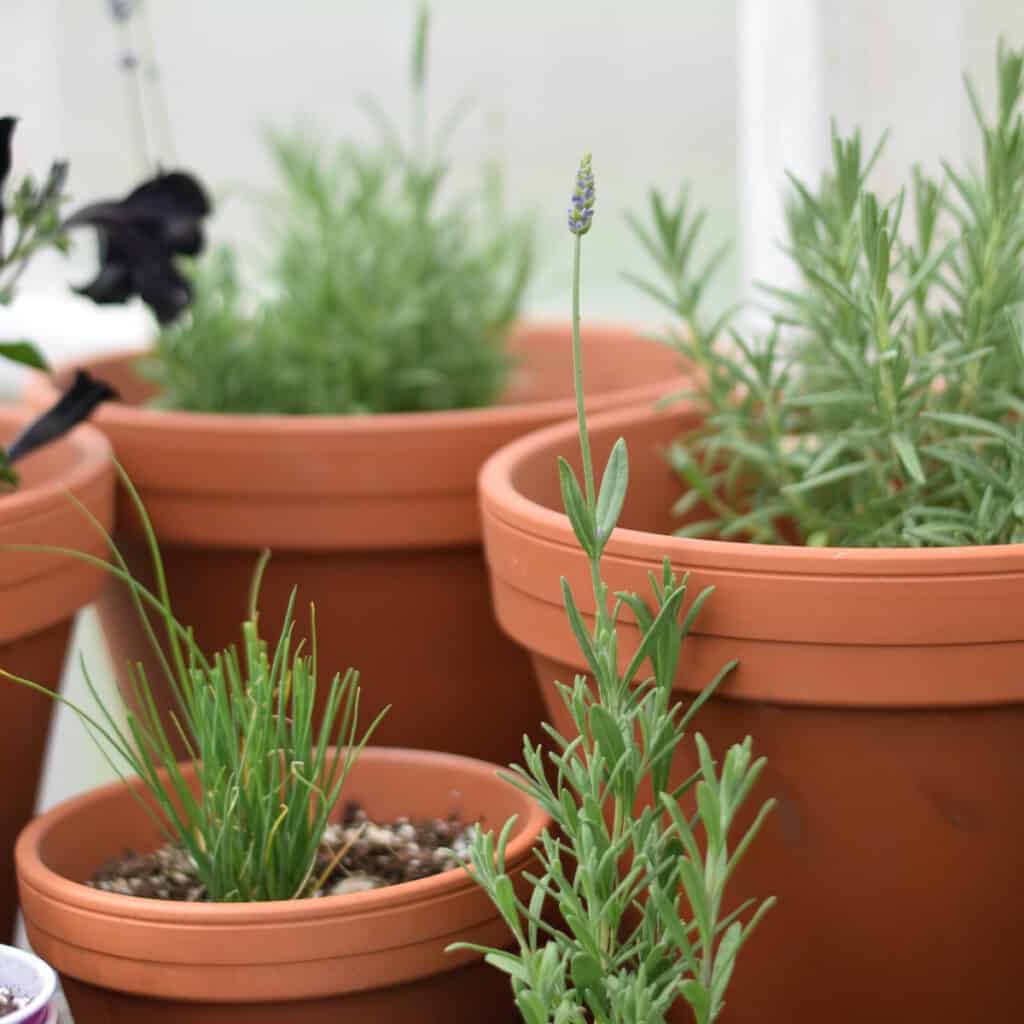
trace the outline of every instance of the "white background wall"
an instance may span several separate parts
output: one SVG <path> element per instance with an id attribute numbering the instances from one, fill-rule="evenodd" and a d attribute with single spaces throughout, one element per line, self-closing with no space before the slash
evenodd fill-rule
<path id="1" fill-rule="evenodd" d="M 846 127 L 861 123 L 870 139 L 889 126 L 895 131 L 874 183 L 885 192 L 899 186 L 914 158 L 933 166 L 941 154 L 955 160 L 978 152 L 958 76 L 966 67 L 990 101 L 995 41 L 1000 32 L 1017 45 L 1024 43 L 1024 5 L 1018 0 L 639 0 L 520 0 L 513 4 L 468 0 L 435 0 L 430 73 L 431 108 L 438 118 L 466 93 L 479 103 L 452 146 L 456 184 L 473 179 L 482 158 L 501 158 L 514 205 L 539 211 L 543 261 L 527 301 L 530 313 L 565 313 L 569 281 L 564 211 L 576 161 L 584 149 L 594 150 L 600 212 L 586 252 L 585 305 L 591 316 L 652 321 L 659 312 L 618 278 L 622 270 L 640 265 L 639 252 L 622 224 L 622 211 L 639 207 L 650 184 L 672 189 L 685 176 L 710 209 L 709 242 L 740 235 L 714 298 L 723 302 L 741 294 L 746 277 L 784 274 L 776 253 L 778 188 L 784 166 L 814 174 L 825 158 L 829 115 Z M 253 199 L 274 184 L 259 129 L 308 119 L 328 138 L 369 134 L 357 97 L 371 93 L 404 124 L 409 116 L 405 75 L 414 4 L 406 0 L 149 0 L 149 18 L 179 160 L 200 173 L 220 199 L 212 233 L 253 250 L 259 222 Z M 76 202 L 122 193 L 141 175 L 118 58 L 121 46 L 104 0 L 0 0 L 0 31 L 5 55 L 0 71 L 0 103 L 23 118 L 16 137 L 16 164 L 43 172 L 52 155 L 68 156 Z M 84 237 L 70 264 L 48 261 L 34 272 L 14 310 L 0 311 L 0 333 L 34 333 L 56 356 L 144 338 L 150 324 L 142 311 L 100 310 L 66 295 L 64 281 L 86 279 L 93 242 Z M 99 768 L 75 725 L 61 718 L 43 803 L 93 783 Z M 92 640 L 89 658 L 103 658 Z"/>

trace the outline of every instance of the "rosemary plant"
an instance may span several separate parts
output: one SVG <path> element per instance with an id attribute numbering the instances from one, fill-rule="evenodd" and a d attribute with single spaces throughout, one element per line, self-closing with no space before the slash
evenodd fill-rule
<path id="1" fill-rule="evenodd" d="M 750 738 L 730 748 L 719 771 L 702 736 L 695 736 L 700 769 L 679 785 L 671 779 L 671 766 L 693 716 L 734 665 L 727 665 L 687 710 L 671 697 L 680 648 L 711 589 L 698 595 L 683 615 L 688 579 L 676 577 L 666 559 L 661 579 L 652 575 L 653 607 L 634 594 L 610 594 L 601 574 L 601 554 L 618 520 L 627 489 L 629 460 L 623 438 L 614 445 L 598 488 L 595 479 L 584 407 L 579 324 L 581 239 L 592 226 L 594 185 L 589 154 L 580 165 L 569 213 L 569 228 L 574 237 L 573 348 L 583 487 L 566 461 L 559 461 L 563 500 L 575 533 L 590 562 L 596 613 L 594 630 L 588 631 L 566 579 L 561 580 L 566 610 L 594 682 L 581 675 L 558 689 L 577 731 L 572 740 L 545 726 L 556 748 L 549 754 L 556 781 L 549 782 L 541 746 L 524 745 L 525 768 L 517 765 L 507 779 L 544 805 L 557 827 L 542 836 L 539 875 L 528 876 L 533 894 L 524 903 L 506 872 L 505 851 L 513 821 L 499 834 L 478 832 L 471 850 L 472 870 L 511 928 L 518 950 L 484 949 L 489 962 L 509 974 L 516 1001 L 526 1024 L 659 1024 L 681 999 L 691 1007 L 697 1024 L 708 1024 L 719 1016 L 737 955 L 773 900 L 764 900 L 745 924 L 740 919 L 750 903 L 726 913 L 724 888 L 771 808 L 768 801 L 747 830 L 734 842 L 737 818 L 765 763 L 753 758 Z M 637 619 L 642 638 L 624 673 L 618 670 L 617 620 L 627 607 Z M 689 818 L 680 801 L 695 796 L 696 816 Z M 654 674 L 646 680 L 639 675 L 648 658 Z M 562 924 L 545 911 L 553 901 Z"/>
<path id="2" fill-rule="evenodd" d="M 308 653 L 294 639 L 294 591 L 273 647 L 260 634 L 257 607 L 260 577 L 268 555 L 261 560 L 253 582 L 248 620 L 242 626 L 242 653 L 231 647 L 208 660 L 191 635 L 173 616 L 158 544 L 140 498 L 124 471 L 119 473 L 145 529 L 156 580 L 155 591 L 147 590 L 131 575 L 112 538 L 80 503 L 75 502 L 105 537 L 114 558 L 111 562 L 80 552 L 34 545 L 22 549 L 66 554 L 107 570 L 129 587 L 133 601 L 177 700 L 172 722 L 186 744 L 198 783 L 190 786 L 161 719 L 141 663 L 131 670 L 135 707 L 126 709 L 124 723 L 103 703 L 87 669 L 84 676 L 98 711 L 94 714 L 34 682 L 0 669 L 0 675 L 70 706 L 121 778 L 124 764 L 141 779 L 151 801 L 141 800 L 170 842 L 181 845 L 191 857 L 208 899 L 217 902 L 288 900 L 316 892 L 319 880 L 313 876 L 316 855 L 328 820 L 339 799 L 347 773 L 385 712 L 381 712 L 361 737 L 357 735 L 359 696 L 358 674 L 351 669 L 330 681 L 320 726 L 314 727 L 314 707 L 319 685 L 314 616 L 311 608 L 312 646 Z M 146 610 L 153 610 L 167 637 L 169 654 L 164 654 Z"/>
<path id="3" fill-rule="evenodd" d="M 381 130 L 382 142 L 370 147 L 347 141 L 333 154 L 299 134 L 270 136 L 270 146 L 284 190 L 271 239 L 270 297 L 252 311 L 239 298 L 239 284 L 230 259 L 222 257 L 208 272 L 197 270 L 197 302 L 189 319 L 161 333 L 144 371 L 160 386 L 163 406 L 205 412 L 313 414 L 347 414 L 429 411 L 485 406 L 499 399 L 511 363 L 503 341 L 517 315 L 532 265 L 533 224 L 504 216 L 500 177 L 492 167 L 479 190 L 445 199 L 448 162 L 444 149 L 455 122 L 450 121 L 430 140 L 426 120 L 428 14 L 424 7 L 418 17 L 411 68 L 414 121 L 409 145 L 376 105 L 369 107 Z"/>
<path id="4" fill-rule="evenodd" d="M 630 221 L 667 284 L 637 283 L 667 306 L 682 324 L 672 340 L 703 373 L 694 398 L 705 410 L 704 427 L 675 445 L 671 459 L 689 487 L 676 508 L 687 520 L 679 534 L 835 546 L 938 546 L 1011 543 L 1024 540 L 1024 331 L 1020 314 L 1024 293 L 1024 53 L 1000 46 L 997 57 L 998 99 L 994 115 L 987 118 L 968 80 L 966 89 L 985 144 L 981 171 L 959 172 L 947 163 L 937 181 L 915 166 L 910 189 L 887 201 L 869 190 L 866 182 L 882 143 L 866 154 L 859 133 L 843 138 L 833 130 L 832 165 L 816 189 L 794 177 L 787 207 L 789 253 L 801 273 L 797 290 L 766 287 L 774 327 L 754 338 L 732 325 L 731 313 L 707 318 L 701 307 L 704 286 L 715 265 L 702 265 L 695 256 L 703 215 L 654 191 L 650 203 L 651 227 Z"/>

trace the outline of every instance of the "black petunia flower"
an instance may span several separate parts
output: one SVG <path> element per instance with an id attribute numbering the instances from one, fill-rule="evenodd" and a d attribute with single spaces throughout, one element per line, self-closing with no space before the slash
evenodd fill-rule
<path id="1" fill-rule="evenodd" d="M 0 117 L 0 189 L 5 183 L 10 171 L 12 162 L 11 147 L 13 133 L 18 119 L 11 116 Z"/>
<path id="2" fill-rule="evenodd" d="M 161 324 L 171 323 L 189 306 L 192 296 L 191 285 L 174 264 L 175 256 L 199 254 L 204 244 L 202 221 L 210 213 L 211 205 L 204 188 L 193 176 L 181 171 L 162 174 L 142 184 L 122 200 L 94 203 L 73 214 L 65 223 L 65 227 L 88 225 L 97 229 L 99 240 L 100 271 L 92 283 L 75 290 L 99 304 L 122 303 L 136 294 L 150 307 Z"/>
<path id="3" fill-rule="evenodd" d="M 13 133 L 18 119 L 11 116 L 0 117 L 0 225 L 5 213 L 3 202 L 3 193 L 12 163 L 11 145 Z"/>
<path id="4" fill-rule="evenodd" d="M 30 423 L 15 439 L 7 449 L 7 462 L 12 463 L 44 445 L 57 439 L 88 417 L 101 402 L 119 397 L 117 391 L 104 381 L 94 378 L 84 370 L 78 370 L 71 385 L 53 406 Z"/>

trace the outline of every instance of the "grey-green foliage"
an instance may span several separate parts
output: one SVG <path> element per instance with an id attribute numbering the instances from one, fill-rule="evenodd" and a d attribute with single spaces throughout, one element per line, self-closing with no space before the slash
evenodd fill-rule
<path id="1" fill-rule="evenodd" d="M 557 689 L 575 728 L 569 737 L 546 725 L 552 748 L 546 758 L 542 746 L 524 745 L 524 763 L 506 777 L 542 805 L 554 821 L 538 849 L 539 872 L 526 875 L 533 890 L 522 900 L 506 870 L 506 848 L 513 821 L 499 834 L 479 832 L 470 853 L 474 876 L 489 894 L 515 937 L 516 951 L 485 949 L 488 962 L 509 974 L 522 1019 L 529 1024 L 661 1024 L 674 1003 L 688 1003 L 698 1024 L 709 1024 L 719 1016 L 738 953 L 773 900 L 764 901 L 745 923 L 741 918 L 753 901 L 728 911 L 725 887 L 772 806 L 766 803 L 743 830 L 737 821 L 765 762 L 753 759 L 751 739 L 731 747 L 718 767 L 701 735 L 695 736 L 697 770 L 684 781 L 673 776 L 673 760 L 682 751 L 693 716 L 733 666 L 729 664 L 687 708 L 672 698 L 681 647 L 711 589 L 701 592 L 686 609 L 687 579 L 676 577 L 666 559 L 661 575 L 651 574 L 652 602 L 624 592 L 611 596 L 601 574 L 601 556 L 620 515 L 628 484 L 628 457 L 622 438 L 613 447 L 598 490 L 595 481 L 582 396 L 578 294 L 580 241 L 591 221 L 569 213 L 574 236 L 574 359 L 584 485 L 564 460 L 559 464 L 564 504 L 578 541 L 589 558 L 596 614 L 593 629 L 588 629 L 566 579 L 561 580 L 566 610 L 594 684 L 581 675 Z M 626 609 L 639 624 L 640 642 L 624 671 L 618 670 L 618 622 Z M 579 178 L 593 185 L 586 159 Z M 648 659 L 654 675 L 646 678 L 643 668 Z"/>
<path id="2" fill-rule="evenodd" d="M 444 153 L 453 120 L 428 142 L 425 129 L 426 17 L 420 14 L 412 63 L 412 87 L 417 113 L 413 141 L 408 147 L 377 107 L 370 107 L 381 129 L 380 141 L 370 146 L 347 141 L 332 150 L 296 133 L 271 135 L 270 145 L 282 187 L 269 238 L 270 296 L 253 307 L 239 281 L 232 256 L 222 253 L 196 269 L 197 299 L 189 317 L 162 332 L 144 369 L 161 390 L 160 405 L 207 412 L 338 414 L 430 411 L 486 406 L 500 399 L 510 366 L 505 337 L 519 310 L 533 260 L 533 227 L 530 219 L 506 217 L 498 169 L 488 168 L 478 189 L 447 196 L 448 160 Z"/>
<path id="3" fill-rule="evenodd" d="M 787 206 L 788 250 L 802 277 L 797 290 L 766 289 L 775 327 L 755 337 L 703 314 L 700 301 L 709 270 L 694 256 L 702 215 L 653 193 L 650 228 L 632 223 L 667 284 L 643 286 L 672 310 L 682 323 L 673 340 L 704 374 L 695 398 L 707 414 L 704 428 L 678 442 L 671 458 L 689 486 L 676 510 L 690 519 L 680 534 L 846 546 L 923 546 L 993 544 L 1024 541 L 1024 356 L 1021 305 L 1024 300 L 1024 75 L 1024 53 L 1000 46 L 997 59 L 998 99 L 994 115 L 987 117 L 968 82 L 967 89 L 984 142 L 983 164 L 977 171 L 959 171 L 946 163 L 938 180 L 915 166 L 909 190 L 888 201 L 871 192 L 866 182 L 879 148 L 866 155 L 858 133 L 846 138 L 833 133 L 832 165 L 816 189 L 794 178 Z"/>
<path id="4" fill-rule="evenodd" d="M 66 252 L 68 244 L 61 221 L 60 209 L 65 199 L 64 191 L 67 175 L 67 163 L 54 162 L 45 180 L 39 185 L 31 174 L 22 177 L 12 189 L 8 191 L 6 179 L 0 176 L 0 305 L 8 305 L 15 299 L 18 283 L 36 254 L 49 249 Z M 45 359 L 35 344 L 26 340 L 0 340 L 0 358 L 25 366 L 43 370 L 49 369 Z M 4 449 L 0 446 L 0 481 L 16 485 L 18 478 Z M 13 131 L 13 119 L 6 118 L 8 138 Z M 13 221 L 13 232 L 2 230 Z M 6 157 L 10 160 L 9 148 Z"/>
<path id="5" fill-rule="evenodd" d="M 65 554 L 104 569 L 126 585 L 175 698 L 172 727 L 163 722 L 141 662 L 129 670 L 136 706 L 125 708 L 125 725 L 103 702 L 87 669 L 84 676 L 98 711 L 94 715 L 35 682 L 0 669 L 1 676 L 65 703 L 76 713 L 119 776 L 126 764 L 140 779 L 152 802 L 142 801 L 169 841 L 181 845 L 191 856 L 208 899 L 215 902 L 287 900 L 308 896 L 317 890 L 319 879 L 312 873 L 327 821 L 339 800 L 346 776 L 383 715 L 383 711 L 360 737 L 358 733 L 359 685 L 356 671 L 335 675 L 327 685 L 320 717 L 313 715 L 319 687 L 314 621 L 311 649 L 294 639 L 294 591 L 273 647 L 260 635 L 257 602 L 264 555 L 254 579 L 249 617 L 242 627 L 242 655 L 233 646 L 209 658 L 173 616 L 158 545 L 140 498 L 123 471 L 119 475 L 145 528 L 157 585 L 152 592 L 131 575 L 117 547 L 98 521 L 76 502 L 106 539 L 113 556 L 111 562 L 77 551 L 31 545 L 26 550 Z M 186 744 L 199 785 L 190 786 L 169 733 L 176 732 Z M 148 616 L 152 613 L 166 636 L 168 655 L 164 654 Z"/>

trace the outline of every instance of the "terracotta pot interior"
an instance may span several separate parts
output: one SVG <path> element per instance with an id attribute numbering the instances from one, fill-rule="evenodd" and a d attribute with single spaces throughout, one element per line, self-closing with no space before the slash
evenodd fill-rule
<path id="1" fill-rule="evenodd" d="M 446 766 L 428 765 L 421 770 L 402 761 L 372 759 L 372 764 L 357 764 L 348 777 L 334 818 L 340 818 L 341 804 L 349 799 L 358 801 L 372 818 L 385 822 L 403 816 L 417 818 L 448 815 L 457 811 L 465 822 L 479 822 L 483 827 L 499 831 L 508 818 L 517 815 L 513 838 L 523 835 L 525 824 L 524 797 L 511 786 L 482 781 L 459 766 L 458 759 Z M 167 839 L 146 809 L 156 807 L 147 793 L 142 800 L 126 800 L 122 788 L 116 784 L 84 805 L 74 814 L 57 818 L 40 838 L 38 851 L 41 862 L 57 875 L 82 884 L 105 862 L 121 854 L 125 843 L 142 852 L 159 848 Z M 110 822 L 116 822 L 116 831 L 112 831 Z"/>
<path id="2" fill-rule="evenodd" d="M 667 449 L 685 428 L 683 417 L 665 416 L 642 421 L 630 428 L 628 442 L 630 479 L 626 500 L 619 523 L 621 527 L 658 534 L 672 534 L 685 520 L 672 514 L 672 507 L 682 494 L 685 487 L 667 461 Z M 565 457 L 575 471 L 582 486 L 582 471 L 579 443 L 573 434 L 560 441 L 534 450 L 511 466 L 510 479 L 513 490 L 528 500 L 559 513 L 563 511 L 557 466 L 557 456 Z M 591 434 L 595 474 L 599 480 L 618 433 L 600 428 Z M 697 510 L 686 519 L 703 515 L 705 510 Z"/>

